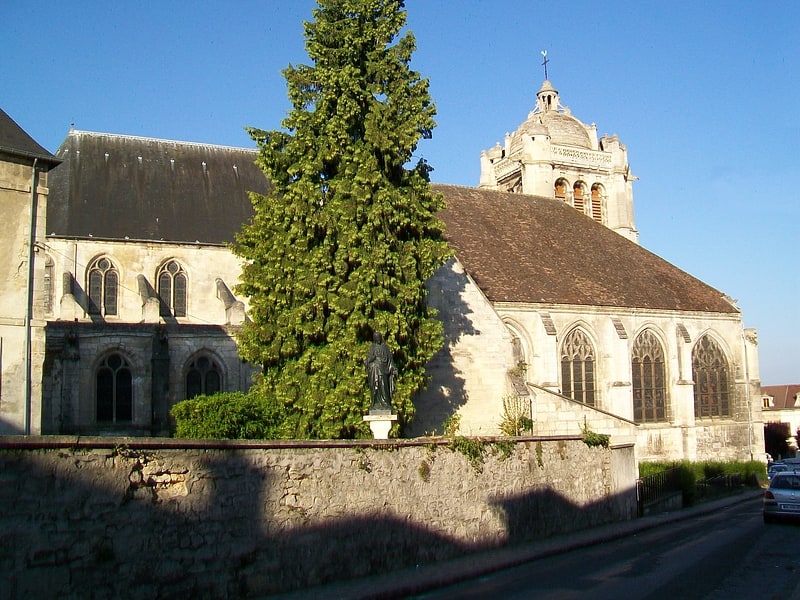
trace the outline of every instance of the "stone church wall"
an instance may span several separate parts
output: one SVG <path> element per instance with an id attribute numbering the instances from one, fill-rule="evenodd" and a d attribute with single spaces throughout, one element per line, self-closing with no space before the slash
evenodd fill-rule
<path id="1" fill-rule="evenodd" d="M 632 447 L 590 448 L 577 439 L 525 439 L 512 446 L 485 446 L 484 463 L 475 469 L 465 455 L 448 447 L 449 439 L 300 443 L 217 442 L 213 445 L 166 439 L 48 437 L 44 438 L 0 438 L 0 588 L 5 598 L 52 597 L 254 597 L 395 570 L 634 517 L 636 468 Z"/>
<path id="2" fill-rule="evenodd" d="M 457 260 L 453 259 L 438 270 L 427 284 L 429 306 L 437 310 L 444 329 L 444 346 L 426 365 L 431 380 L 425 391 L 414 399 L 417 414 L 404 436 L 413 437 L 443 433 L 443 422 L 457 413 L 460 418 L 460 433 L 467 435 L 498 435 L 503 409 L 502 398 L 510 392 L 508 372 L 515 367 L 511 335 L 490 303 Z"/>

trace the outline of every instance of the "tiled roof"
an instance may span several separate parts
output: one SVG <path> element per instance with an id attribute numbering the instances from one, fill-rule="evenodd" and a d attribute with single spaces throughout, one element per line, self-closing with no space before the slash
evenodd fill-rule
<path id="1" fill-rule="evenodd" d="M 447 238 L 460 261 L 491 301 L 583 305 L 732 313 L 739 313 L 718 291 L 555 199 L 551 199 L 437 184 L 434 189 L 444 194 L 447 208 L 440 214 L 446 224 Z M 47 232 L 58 236 L 183 242 L 224 243 L 232 241 L 253 210 L 247 192 L 267 193 L 268 181 L 255 163 L 256 150 L 135 137 L 72 131 L 56 153 L 64 162 L 50 173 Z"/>
<path id="2" fill-rule="evenodd" d="M 247 192 L 265 193 L 268 188 L 267 180 L 255 163 L 257 154 L 255 150 L 127 136 L 71 131 L 56 153 L 64 162 L 50 173 L 47 232 L 66 237 L 93 237 L 115 239 L 161 240 L 179 242 L 228 243 L 254 211 Z"/>
<path id="3" fill-rule="evenodd" d="M 762 395 L 774 397 L 774 405 L 770 409 L 778 410 L 786 408 L 800 408 L 795 406 L 795 399 L 800 392 L 800 384 L 791 384 L 787 385 L 761 386 Z"/>
<path id="4" fill-rule="evenodd" d="M 43 162 L 46 166 L 53 166 L 59 162 L 54 156 L 34 140 L 6 113 L 0 108 L 0 153 L 12 156 L 29 159 L 38 159 Z"/>
<path id="5" fill-rule="evenodd" d="M 604 306 L 725 313 L 739 313 L 738 309 L 723 298 L 723 294 L 650 252 L 555 199 L 453 186 L 435 185 L 435 190 L 444 194 L 447 208 L 440 214 L 446 225 L 446 237 L 465 269 L 492 302 L 512 302 Z"/>

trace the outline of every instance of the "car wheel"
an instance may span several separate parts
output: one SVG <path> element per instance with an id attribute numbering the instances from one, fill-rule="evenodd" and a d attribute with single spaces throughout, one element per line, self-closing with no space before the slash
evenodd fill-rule
<path id="1" fill-rule="evenodd" d="M 775 519 L 773 515 L 764 514 L 763 516 L 763 520 L 765 524 L 770 524 L 775 522 Z"/>

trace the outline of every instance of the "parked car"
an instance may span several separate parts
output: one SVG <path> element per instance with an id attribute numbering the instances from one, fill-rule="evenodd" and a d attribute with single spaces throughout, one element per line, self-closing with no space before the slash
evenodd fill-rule
<path id="1" fill-rule="evenodd" d="M 781 518 L 800 518 L 800 471 L 776 471 L 771 478 L 769 486 L 763 496 L 763 519 L 765 523 L 770 523 Z"/>
<path id="2" fill-rule="evenodd" d="M 772 480 L 774 474 L 780 472 L 784 472 L 790 469 L 786 464 L 780 462 L 774 462 L 770 464 L 767 471 L 768 479 Z"/>

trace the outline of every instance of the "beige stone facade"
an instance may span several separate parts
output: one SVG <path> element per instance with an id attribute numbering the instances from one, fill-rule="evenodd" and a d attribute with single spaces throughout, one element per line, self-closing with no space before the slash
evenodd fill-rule
<path id="1" fill-rule="evenodd" d="M 0 390 L 0 433 L 29 433 L 38 431 L 44 346 L 44 321 L 36 299 L 40 298 L 49 282 L 35 276 L 44 272 L 47 258 L 41 251 L 41 243 L 44 239 L 48 192 L 47 172 L 59 162 L 25 134 L 0 110 L 0 130 L 6 138 L 0 145 L 0 259 Z"/>

